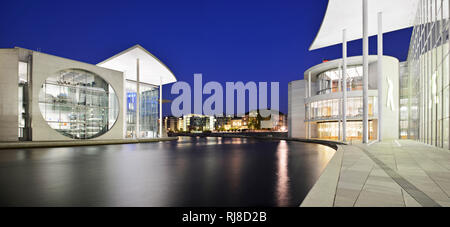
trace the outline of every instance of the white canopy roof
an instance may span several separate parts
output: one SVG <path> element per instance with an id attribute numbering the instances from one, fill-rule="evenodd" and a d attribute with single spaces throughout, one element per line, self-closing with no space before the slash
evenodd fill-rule
<path id="1" fill-rule="evenodd" d="M 313 50 L 342 43 L 343 39 L 342 30 L 347 29 L 347 41 L 357 40 L 362 38 L 362 0 L 329 0 L 326 12 L 319 31 L 309 50 Z M 378 29 L 378 21 L 377 16 L 378 12 L 383 12 L 383 32 L 385 33 L 413 26 L 416 13 L 418 6 L 418 0 L 368 0 L 369 13 L 368 17 L 369 21 L 368 28 L 369 36 L 377 35 Z M 449 7 L 444 7 L 445 9 Z"/>
<path id="2" fill-rule="evenodd" d="M 174 75 L 168 67 L 157 58 L 141 46 L 140 45 L 136 45 L 128 49 L 119 53 L 108 59 L 97 64 L 99 66 L 123 72 L 126 79 L 135 81 L 137 78 L 137 58 L 139 61 L 140 81 L 146 83 L 155 85 L 166 84 L 172 83 L 178 81 Z"/>

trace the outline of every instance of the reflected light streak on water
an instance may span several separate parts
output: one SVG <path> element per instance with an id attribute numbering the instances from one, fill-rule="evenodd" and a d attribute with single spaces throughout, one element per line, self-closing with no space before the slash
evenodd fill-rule
<path id="1" fill-rule="evenodd" d="M 278 158 L 277 167 L 278 171 L 277 172 L 277 191 L 276 189 L 277 194 L 276 199 L 277 197 L 277 205 L 281 207 L 288 206 L 290 197 L 289 187 L 288 164 L 288 146 L 286 141 L 282 140 L 281 142 L 280 140 L 277 150 L 277 160 Z"/>

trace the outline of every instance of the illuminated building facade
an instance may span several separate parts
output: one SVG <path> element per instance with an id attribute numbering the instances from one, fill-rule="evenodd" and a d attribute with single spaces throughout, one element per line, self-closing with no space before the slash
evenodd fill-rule
<path id="1" fill-rule="evenodd" d="M 450 144 L 449 114 L 450 110 L 449 79 L 449 15 L 450 7 L 449 0 L 379 0 L 375 1 L 363 0 L 329 0 L 326 12 L 319 30 L 309 49 L 314 50 L 336 45 L 342 45 L 341 73 L 346 77 L 346 71 L 353 65 L 347 55 L 347 42 L 362 39 L 362 94 L 354 97 L 362 97 L 362 142 L 367 144 L 370 139 L 374 139 L 374 131 L 377 131 L 377 140 L 390 139 L 415 139 L 434 146 L 449 148 Z M 318 131 L 325 132 L 335 138 L 337 134 L 331 128 L 360 127 L 348 125 L 352 120 L 348 112 L 352 112 L 345 102 L 341 105 L 338 120 L 334 122 L 327 122 L 328 126 L 319 126 L 316 131 L 317 125 L 309 123 L 316 117 L 310 109 L 311 90 L 320 91 L 323 84 L 310 84 L 308 92 L 308 75 L 305 74 L 305 81 L 294 81 L 290 83 L 289 121 L 292 136 L 309 137 L 329 137 L 314 133 Z M 375 68 L 369 66 L 374 59 L 379 62 L 384 58 L 383 39 L 384 33 L 390 32 L 413 27 L 411 39 L 405 41 L 410 43 L 407 61 L 398 64 L 399 77 L 396 81 L 388 71 L 388 76 L 393 78 L 392 83 L 385 84 L 386 72 L 386 63 L 380 64 Z M 376 36 L 377 42 L 377 56 L 369 56 L 369 36 Z M 343 93 L 339 98 L 343 100 L 349 100 L 352 94 L 343 88 Z M 343 135 L 342 140 L 346 141 L 347 133 L 353 134 L 346 129 L 337 135 Z M 296 96 L 306 92 L 306 98 L 296 102 Z M 386 108 L 398 114 L 385 117 Z M 373 93 L 374 88 L 373 83 L 375 77 L 377 81 L 377 94 Z M 335 115 L 332 110 L 325 110 L 325 115 Z M 297 122 L 303 115 L 307 121 Z M 395 95 L 390 95 L 392 88 Z"/>
<path id="2" fill-rule="evenodd" d="M 178 124 L 179 118 L 177 117 L 172 116 L 168 116 L 164 118 L 164 128 L 166 132 L 177 132 L 179 131 Z"/>
<path id="3" fill-rule="evenodd" d="M 343 108 L 344 104 L 343 93 L 344 86 L 342 76 L 342 59 L 324 62 L 305 71 L 304 76 L 305 80 L 294 81 L 289 83 L 289 102 L 288 125 L 290 137 L 340 140 L 343 135 L 343 130 L 345 126 L 347 140 L 361 140 L 363 127 L 362 121 L 363 115 L 362 76 L 362 56 L 348 58 L 346 86 L 347 96 L 345 100 L 346 112 L 346 121 L 344 127 L 343 116 Z M 378 99 L 377 72 L 378 62 L 376 56 L 369 56 L 369 85 L 368 104 L 369 126 L 369 139 L 373 140 L 377 138 L 378 122 L 379 117 L 384 119 L 381 129 L 385 138 L 397 138 L 399 130 L 398 126 L 399 96 L 399 61 L 395 58 L 384 55 L 382 59 L 383 69 L 382 88 L 385 95 L 382 101 L 382 115 L 378 115 Z"/>
<path id="4" fill-rule="evenodd" d="M 407 61 L 405 68 L 407 74 L 402 85 L 404 105 L 403 110 L 403 126 L 402 137 L 417 140 L 427 144 L 447 149 L 450 149 L 449 145 L 450 135 L 449 119 L 450 107 L 449 78 L 449 67 L 450 63 L 449 52 L 449 10 L 450 5 L 448 0 L 420 0 L 415 11 L 415 18 L 413 21 L 413 29 Z"/>
<path id="5" fill-rule="evenodd" d="M 82 140 L 90 139 L 99 140 L 133 138 L 154 138 L 162 135 L 162 125 L 158 123 L 161 116 L 161 89 L 163 84 L 175 82 L 176 79 L 169 69 L 155 57 L 138 44 L 96 65 L 76 61 L 22 48 L 0 49 L 0 110 L 0 141 L 49 141 Z"/>
<path id="6" fill-rule="evenodd" d="M 181 122 L 182 126 L 179 130 L 179 131 L 190 132 L 194 132 L 213 131 L 215 128 L 215 119 L 213 116 L 209 116 L 197 114 L 187 114 L 189 115 L 185 115 L 177 121 Z"/>
<path id="7" fill-rule="evenodd" d="M 347 42 L 363 38 L 363 58 L 371 60 L 368 54 L 368 37 L 377 35 L 377 48 L 378 60 L 383 56 L 383 33 L 390 32 L 410 27 L 413 28 L 411 38 L 405 42 L 410 41 L 409 46 L 407 61 L 399 64 L 400 79 L 398 85 L 399 97 L 394 97 L 394 102 L 399 102 L 398 123 L 390 122 L 394 128 L 398 124 L 398 134 L 394 139 L 413 139 L 427 144 L 446 149 L 450 149 L 450 87 L 449 71 L 450 65 L 450 38 L 449 20 L 450 5 L 449 0 L 380 0 L 374 1 L 362 0 L 346 0 L 346 7 L 341 7 L 342 1 L 334 0 L 329 0 L 327 11 L 323 19 L 322 25 L 310 48 L 312 50 L 342 43 L 343 59 L 347 58 Z M 380 75 L 385 73 L 384 65 L 374 73 L 368 66 L 368 73 L 363 73 L 369 80 L 368 86 L 369 94 L 367 113 L 370 121 L 370 81 L 374 74 Z M 383 95 L 383 100 L 390 96 L 383 83 L 383 91 L 379 94 Z M 307 128 L 308 124 L 300 125 L 292 121 L 293 127 L 297 127 L 298 132 L 302 128 Z M 300 104 L 292 101 L 292 110 L 298 110 Z M 296 87 L 305 82 L 292 82 L 292 88 Z M 292 89 L 292 99 L 300 91 Z M 383 117 L 382 122 L 392 119 Z M 369 124 L 368 128 L 375 128 Z M 391 132 L 397 132 L 395 128 Z M 381 106 L 386 106 L 383 102 Z M 388 124 L 386 127 L 391 128 Z M 291 133 L 295 134 L 295 130 Z"/>

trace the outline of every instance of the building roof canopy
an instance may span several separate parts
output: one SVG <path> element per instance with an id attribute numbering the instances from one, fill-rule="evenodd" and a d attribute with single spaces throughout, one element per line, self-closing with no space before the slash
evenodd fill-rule
<path id="1" fill-rule="evenodd" d="M 135 81 L 137 78 L 137 59 L 139 59 L 139 63 L 140 81 L 146 83 L 155 85 L 166 84 L 172 83 L 177 81 L 176 78 L 169 68 L 157 58 L 141 46 L 140 45 L 136 45 L 108 59 L 97 64 L 99 66 L 120 71 L 123 72 L 126 79 Z"/>
<path id="2" fill-rule="evenodd" d="M 329 0 L 326 12 L 319 31 L 310 47 L 310 51 L 342 43 L 343 39 L 342 30 L 346 29 L 347 41 L 357 40 L 362 38 L 362 0 Z M 383 12 L 383 32 L 385 33 L 413 26 L 416 13 L 418 6 L 418 0 L 368 0 L 369 13 L 368 17 L 369 21 L 368 26 L 369 37 L 378 34 L 378 12 Z M 448 7 L 443 6 L 447 11 Z"/>

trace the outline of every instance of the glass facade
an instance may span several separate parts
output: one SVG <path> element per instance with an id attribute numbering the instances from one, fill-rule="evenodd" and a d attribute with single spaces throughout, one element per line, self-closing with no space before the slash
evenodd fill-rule
<path id="1" fill-rule="evenodd" d="M 140 93 L 139 126 L 139 138 L 154 138 L 158 137 L 159 99 L 159 88 L 156 86 L 140 83 L 139 86 Z M 126 80 L 126 96 L 127 100 L 126 102 L 127 106 L 126 121 L 126 138 L 137 138 L 137 133 L 136 129 L 137 121 L 137 82 Z"/>
<path id="2" fill-rule="evenodd" d="M 410 121 L 410 112 L 409 110 L 410 102 L 409 94 L 410 96 L 409 84 L 408 67 L 407 62 L 401 62 L 399 66 L 400 70 L 399 91 L 399 107 L 400 105 L 399 114 L 399 130 L 400 130 L 399 134 L 401 139 L 408 139 L 415 138 L 416 134 L 413 128 L 409 129 Z"/>
<path id="3" fill-rule="evenodd" d="M 144 84 L 140 84 L 140 132 L 140 138 L 156 138 L 158 135 L 158 129 L 159 131 L 158 125 L 159 93 L 159 89 L 155 86 Z"/>
<path id="4" fill-rule="evenodd" d="M 317 95 L 328 94 L 334 92 L 339 92 L 339 88 L 340 80 L 342 83 L 341 69 L 337 68 L 328 70 L 318 75 L 318 79 L 317 84 L 318 90 Z M 347 71 L 347 91 L 362 90 L 362 71 L 363 69 L 361 65 L 355 66 L 348 66 Z"/>
<path id="5" fill-rule="evenodd" d="M 119 110 L 119 106 L 118 99 L 112 87 L 98 75 L 87 71 L 74 69 L 70 69 L 61 71 L 54 76 L 47 78 L 41 88 L 39 96 L 39 106 L 43 117 L 50 127 L 55 130 L 68 137 L 75 139 L 88 139 L 97 137 L 105 133 L 112 128 L 118 116 Z"/>
<path id="6" fill-rule="evenodd" d="M 126 116 L 126 138 L 136 138 L 136 123 L 137 125 L 136 115 L 137 111 L 136 106 L 137 99 L 136 95 L 137 93 L 137 89 L 136 82 L 128 81 L 126 81 L 125 89 L 126 91 L 126 109 L 127 107 Z"/>
<path id="7" fill-rule="evenodd" d="M 315 101 L 305 105 L 306 113 L 310 113 L 306 120 L 309 124 L 317 126 L 317 138 L 335 140 L 339 139 L 339 132 L 342 128 L 340 108 L 341 99 L 330 99 L 328 100 Z M 362 124 L 363 108 L 362 97 L 349 97 L 347 100 L 347 124 L 346 134 L 348 139 L 362 139 Z M 369 118 L 372 118 L 369 121 L 369 139 L 373 140 L 376 136 L 377 120 L 378 114 L 377 101 L 377 97 L 370 96 L 369 99 Z M 311 107 L 310 112 L 308 111 L 308 107 Z"/>
<path id="8" fill-rule="evenodd" d="M 18 88 L 18 136 L 19 140 L 26 140 L 30 139 L 27 136 L 28 132 L 27 128 L 28 112 L 28 63 L 26 62 L 19 62 L 18 75 L 19 79 Z"/>
<path id="9" fill-rule="evenodd" d="M 339 122 L 319 122 L 321 123 L 317 123 L 318 133 L 318 137 L 322 139 L 338 140 L 339 136 L 339 129 L 341 128 L 342 131 L 342 124 L 339 128 Z M 346 125 L 347 129 L 346 130 L 347 139 L 351 140 L 354 139 L 358 139 L 358 140 L 362 138 L 362 121 L 348 121 Z M 373 139 L 374 132 L 373 121 L 369 121 L 369 131 L 370 139 Z"/>
<path id="10" fill-rule="evenodd" d="M 406 138 L 415 139 L 428 144 L 449 149 L 449 146 L 449 46 L 449 0 L 421 0 L 418 7 L 408 55 L 407 68 L 407 73 L 402 75 L 401 84 L 401 110 L 400 114 L 401 122 L 401 130 L 400 134 L 402 138 Z"/>
<path id="11" fill-rule="evenodd" d="M 330 99 L 328 100 L 317 101 L 310 103 L 311 109 L 311 114 L 309 120 L 320 120 L 336 118 L 340 118 L 340 111 L 339 104 L 341 100 L 339 99 Z M 347 109 L 346 113 L 348 118 L 362 118 L 363 112 L 363 108 L 362 97 L 353 97 L 351 98 L 347 98 Z M 369 97 L 369 117 L 377 116 L 378 109 L 376 108 L 377 104 L 377 97 Z M 305 106 L 307 112 L 308 105 Z"/>

